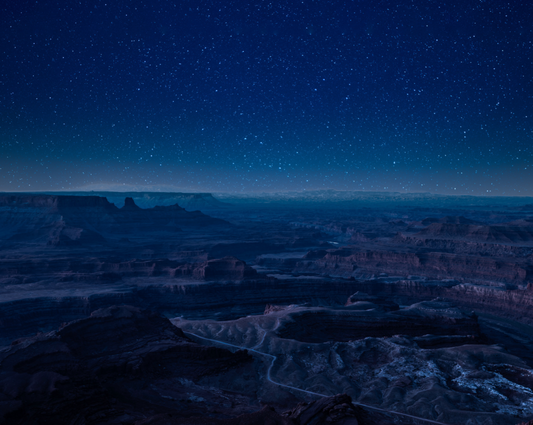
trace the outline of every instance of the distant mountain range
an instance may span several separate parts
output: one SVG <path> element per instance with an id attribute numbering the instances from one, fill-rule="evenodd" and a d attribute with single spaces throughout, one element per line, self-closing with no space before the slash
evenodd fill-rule
<path id="1" fill-rule="evenodd" d="M 378 206 L 388 203 L 413 207 L 437 207 L 441 208 L 456 207 L 483 208 L 487 209 L 504 207 L 520 211 L 528 211 L 533 210 L 533 197 L 479 196 L 470 196 L 466 195 L 456 196 L 427 193 L 414 193 L 358 191 L 343 191 L 329 189 L 325 190 L 276 192 L 248 193 L 206 193 L 131 191 L 126 192 L 114 191 L 84 191 L 34 192 L 43 195 L 98 196 L 103 197 L 120 208 L 124 205 L 124 199 L 129 196 L 140 208 L 152 208 L 156 206 L 169 206 L 177 204 L 188 211 L 198 210 L 203 211 L 223 210 L 237 205 L 266 204 L 278 203 L 300 205 L 334 203 L 337 207 L 342 206 L 349 207 Z M 26 191 L 25 195 L 31 194 Z"/>
<path id="2" fill-rule="evenodd" d="M 123 207 L 119 208 L 104 197 L 96 196 L 6 194 L 0 196 L 0 242 L 21 242 L 44 243 L 48 245 L 70 245 L 105 244 L 109 236 L 156 233 L 171 234 L 186 228 L 224 227 L 230 224 L 226 221 L 208 216 L 199 211 L 188 212 L 177 204 L 143 209 L 136 205 L 132 197 L 126 197 Z"/>
<path id="3" fill-rule="evenodd" d="M 225 208 L 226 204 L 216 199 L 209 193 L 193 193 L 171 192 L 126 192 L 104 191 L 73 191 L 63 192 L 39 192 L 39 194 L 70 196 L 94 196 L 105 197 L 109 202 L 113 203 L 120 208 L 124 205 L 124 201 L 126 197 L 132 198 L 137 206 L 144 208 L 152 208 L 156 206 L 169 206 L 177 204 L 181 207 L 188 211 L 201 210 L 200 211 Z"/>
<path id="4" fill-rule="evenodd" d="M 243 194 L 213 193 L 221 201 L 234 204 L 245 203 L 272 203 L 276 202 L 307 203 L 317 203 L 358 204 L 362 203 L 369 204 L 395 203 L 413 206 L 435 206 L 442 207 L 455 206 L 480 207 L 522 207 L 533 203 L 533 197 L 475 196 L 464 195 L 460 196 L 443 195 L 428 193 L 373 192 L 367 191 L 340 191 L 328 189 L 326 190 L 279 192 Z"/>

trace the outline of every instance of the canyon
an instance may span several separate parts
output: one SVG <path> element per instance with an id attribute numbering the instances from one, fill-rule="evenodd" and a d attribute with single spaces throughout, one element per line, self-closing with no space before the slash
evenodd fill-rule
<path id="1" fill-rule="evenodd" d="M 235 197 L 206 194 L 69 192 L 0 194 L 0 423 L 13 424 L 344 424 L 516 424 L 533 420 L 533 219 L 530 199 L 412 196 L 388 194 L 326 193 Z"/>

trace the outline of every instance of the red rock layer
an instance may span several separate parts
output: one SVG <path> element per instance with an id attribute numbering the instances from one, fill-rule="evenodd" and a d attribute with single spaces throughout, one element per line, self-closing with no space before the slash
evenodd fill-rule
<path id="1" fill-rule="evenodd" d="M 356 248 L 344 248 L 339 250 L 323 251 L 313 251 L 309 253 L 297 265 L 294 271 L 303 272 L 317 272 L 346 277 L 363 273 L 370 274 L 388 273 L 397 276 L 420 275 L 435 279 L 467 279 L 480 281 L 513 283 L 525 285 L 528 281 L 533 279 L 533 266 L 524 261 L 507 261 L 484 257 L 459 255 L 440 252 L 402 252 L 378 250 L 360 250 Z"/>

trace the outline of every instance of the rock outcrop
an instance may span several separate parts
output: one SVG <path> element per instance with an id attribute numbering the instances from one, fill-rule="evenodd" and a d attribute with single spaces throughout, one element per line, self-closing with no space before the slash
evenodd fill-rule
<path id="1" fill-rule="evenodd" d="M 298 425 L 320 425 L 324 424 L 339 425 L 358 425 L 359 421 L 357 420 L 359 408 L 353 405 L 351 397 L 346 394 L 342 394 L 331 397 L 323 398 L 310 403 L 301 403 L 290 411 L 284 414 L 292 419 Z"/>
<path id="2" fill-rule="evenodd" d="M 159 206 L 168 206 L 177 204 L 189 211 L 198 210 L 204 211 L 207 210 L 219 210 L 228 207 L 229 205 L 218 200 L 209 193 L 191 193 L 169 192 L 124 192 L 102 191 L 80 192 L 75 191 L 73 192 L 47 192 L 52 195 L 87 196 L 94 196 L 105 197 L 111 202 L 120 206 L 124 201 L 125 197 L 133 199 L 134 203 L 144 209 Z"/>
<path id="3" fill-rule="evenodd" d="M 210 260 L 194 268 L 192 275 L 196 278 L 208 280 L 220 280 L 224 279 L 231 280 L 242 280 L 246 279 L 257 278 L 258 274 L 256 270 L 249 266 L 245 262 L 233 257 L 225 257 L 223 258 Z"/>
<path id="4" fill-rule="evenodd" d="M 61 282 L 106 281 L 111 282 L 134 277 L 149 277 L 192 278 L 200 280 L 242 280 L 261 277 L 256 270 L 237 258 L 228 256 L 220 259 L 214 259 L 199 263 L 187 263 L 165 259 L 146 260 L 136 259 L 125 261 L 118 259 L 99 260 L 94 258 L 66 259 L 65 258 L 40 260 L 36 259 L 25 259 L 5 261 L 0 260 L 0 279 L 6 278 L 23 283 L 30 274 L 34 281 L 40 279 L 53 279 Z M 75 246 L 71 243 L 67 246 Z"/>
<path id="5" fill-rule="evenodd" d="M 254 376 L 252 358 L 242 350 L 233 353 L 221 348 L 207 347 L 191 342 L 182 332 L 167 320 L 150 312 L 127 306 L 114 306 L 93 312 L 91 317 L 67 324 L 57 331 L 15 341 L 11 345 L 0 350 L 0 423 L 14 425 L 72 423 L 94 424 L 98 423 L 115 424 L 133 423 L 145 417 L 147 413 L 172 411 L 182 417 L 190 416 L 191 412 L 175 398 L 179 394 L 187 400 L 196 387 L 191 383 L 238 371 Z M 174 393 L 164 389 L 174 385 Z M 239 385 L 246 387 L 244 378 Z"/>
<path id="6" fill-rule="evenodd" d="M 495 243 L 506 243 L 529 242 L 533 241 L 533 226 L 529 225 L 510 224 L 494 225 L 489 226 L 484 225 L 446 223 L 438 222 L 440 223 L 432 223 L 414 236 L 421 237 L 458 238 L 463 238 L 474 241 L 490 242 Z"/>
<path id="7" fill-rule="evenodd" d="M 309 252 L 295 267 L 296 272 L 319 272 L 336 276 L 348 277 L 353 276 L 370 276 L 385 272 L 396 276 L 421 275 L 434 279 L 459 279 L 482 282 L 502 282 L 525 285 L 533 276 L 533 265 L 523 259 L 503 260 L 478 256 L 469 256 L 440 252 L 411 252 L 403 250 L 362 250 L 358 248 L 349 247 L 336 250 Z"/>
<path id="8" fill-rule="evenodd" d="M 249 413 L 241 415 L 237 417 L 229 419 L 205 418 L 200 417 L 192 418 L 175 418 L 170 414 L 155 416 L 135 423 L 135 425 L 296 425 L 294 421 L 278 413 L 271 406 L 266 406 L 258 412 Z"/>
<path id="9" fill-rule="evenodd" d="M 350 307 L 351 310 L 366 310 L 389 311 L 397 311 L 399 308 L 398 304 L 389 299 L 391 298 L 373 296 L 369 295 L 363 292 L 358 291 L 350 296 L 346 302 L 344 306 Z"/>
<path id="10" fill-rule="evenodd" d="M 371 337 L 376 338 L 391 337 L 395 335 L 405 335 L 411 337 L 421 337 L 429 335 L 440 336 L 461 336 L 466 338 L 449 338 L 449 343 L 453 345 L 457 341 L 464 343 L 475 343 L 483 340 L 476 315 L 462 313 L 454 306 L 449 303 L 438 300 L 430 302 L 423 302 L 404 309 L 393 311 L 385 311 L 377 309 L 373 305 L 368 305 L 366 310 L 311 308 L 297 309 L 288 313 L 289 320 L 282 323 L 276 332 L 279 337 L 291 339 L 309 343 L 318 343 L 330 341 L 352 341 Z M 425 339 L 420 339 L 421 343 L 425 345 Z"/>
<path id="11" fill-rule="evenodd" d="M 229 226 L 226 221 L 210 217 L 198 211 L 188 212 L 178 205 L 166 206 L 158 206 L 148 209 L 142 209 L 136 206 L 132 198 L 127 198 L 124 207 L 120 209 L 103 197 L 93 196 L 27 195 L 0 195 L 0 237 L 13 243 L 22 242 L 34 242 L 57 246 L 104 244 L 111 235 L 125 235 L 137 232 L 146 233 L 179 231 L 183 228 L 214 226 Z"/>
<path id="12" fill-rule="evenodd" d="M 258 412 L 243 415 L 230 419 L 203 418 L 173 419 L 172 415 L 160 415 L 137 422 L 135 425 L 322 425 L 326 424 L 337 425 L 364 425 L 357 419 L 361 414 L 361 410 L 352 404 L 350 396 L 343 394 L 330 397 L 325 397 L 309 403 L 300 403 L 293 409 L 282 414 L 278 413 L 270 406 L 266 406 Z"/>
<path id="13" fill-rule="evenodd" d="M 428 226 L 434 223 L 440 223 L 458 225 L 477 225 L 482 224 L 474 220 L 468 219 L 462 216 L 445 216 L 440 218 L 434 217 L 427 218 L 421 221 L 422 225 Z"/>
<path id="14" fill-rule="evenodd" d="M 265 306 L 269 304 L 277 306 L 294 304 L 327 305 L 343 306 L 349 297 L 359 290 L 379 299 L 387 298 L 397 302 L 390 301 L 386 304 L 372 300 L 352 300 L 347 307 L 348 310 L 366 310 L 373 308 L 379 311 L 393 309 L 396 303 L 409 304 L 439 297 L 452 301 L 461 308 L 494 314 L 513 319 L 528 324 L 533 324 L 531 313 L 533 306 L 533 291 L 520 289 L 508 290 L 495 287 L 462 284 L 455 282 L 412 280 L 401 280 L 392 282 L 347 280 L 342 281 L 309 279 L 285 280 L 259 278 L 236 283 L 218 282 L 200 283 L 172 283 L 134 288 L 119 286 L 111 292 L 103 286 L 99 292 L 93 289 L 93 293 L 77 295 L 75 291 L 65 292 L 61 295 L 33 296 L 29 293 L 14 300 L 10 298 L 0 304 L 0 345 L 18 337 L 31 335 L 38 331 L 50 331 L 64 322 L 88 316 L 93 310 L 119 303 L 126 303 L 154 310 L 170 317 L 184 315 L 191 318 L 216 318 L 223 320 L 265 312 Z M 277 311 L 281 307 L 273 307 L 268 311 Z"/>

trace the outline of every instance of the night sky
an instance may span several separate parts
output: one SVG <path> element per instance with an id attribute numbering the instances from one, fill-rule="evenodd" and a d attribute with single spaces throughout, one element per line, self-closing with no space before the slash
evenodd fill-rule
<path id="1" fill-rule="evenodd" d="M 215 192 L 258 192 L 326 189 L 486 195 L 533 195 L 533 5 L 530 1 L 463 0 L 335 1 L 322 0 L 284 1 L 180 0 L 112 1 L 6 0 L 0 8 L 0 191 L 99 189 L 210 191 Z"/>

